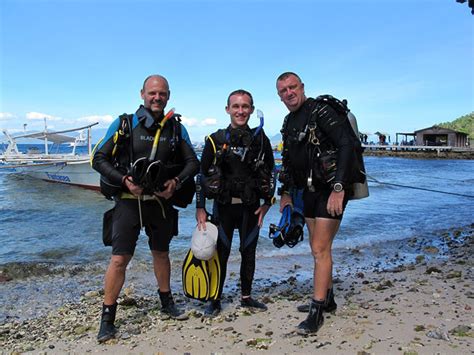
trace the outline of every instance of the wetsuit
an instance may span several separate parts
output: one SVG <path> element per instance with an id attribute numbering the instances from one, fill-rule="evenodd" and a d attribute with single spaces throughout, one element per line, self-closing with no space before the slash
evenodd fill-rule
<path id="1" fill-rule="evenodd" d="M 151 195 L 143 195 L 140 202 L 123 187 L 123 191 L 117 195 L 115 199 L 116 203 L 113 216 L 112 255 L 133 255 L 142 223 L 149 238 L 149 245 L 151 250 L 168 251 L 172 236 L 177 235 L 178 211 L 172 207 L 171 201 Z M 115 185 L 121 185 L 123 177 L 127 174 L 133 162 L 140 158 L 149 157 L 156 132 L 159 124 L 145 107 L 141 106 L 131 118 L 131 136 L 117 152 L 115 157 L 112 153 L 115 147 L 114 136 L 119 128 L 120 122 L 119 117 L 111 124 L 104 139 L 100 142 L 93 159 L 93 168 Z M 161 133 L 155 160 L 160 160 L 166 165 L 177 160 L 184 162 L 184 167 L 177 175 L 180 182 L 193 178 L 199 169 L 199 162 L 193 149 L 187 132 L 177 117 L 173 117 L 165 123 Z M 141 204 L 141 219 L 138 205 Z M 117 161 L 116 167 L 113 162 Z"/>
<path id="2" fill-rule="evenodd" d="M 284 142 L 282 157 L 283 172 L 282 177 L 282 191 L 290 191 L 290 189 L 304 189 L 304 215 L 308 218 L 320 217 L 324 218 L 341 219 L 342 215 L 333 217 L 328 213 L 326 208 L 328 199 L 332 191 L 332 186 L 338 182 L 342 184 L 345 190 L 344 203 L 344 208 L 352 193 L 351 187 L 353 180 L 352 174 L 354 167 L 354 150 L 358 147 L 354 146 L 353 132 L 349 122 L 345 117 L 337 113 L 332 107 L 325 103 L 316 103 L 314 99 L 308 98 L 297 111 L 289 113 L 285 119 L 282 131 Z M 318 151 L 314 151 L 314 145 L 310 143 L 310 133 L 308 128 L 311 114 L 315 115 L 316 130 L 315 134 L 319 143 L 319 148 L 321 152 L 337 150 L 337 168 L 334 179 L 328 184 L 318 173 L 320 167 L 316 155 Z M 312 181 L 308 184 L 310 176 Z"/>
<path id="3" fill-rule="evenodd" d="M 274 166 L 273 152 L 268 137 L 264 134 L 263 130 L 255 136 L 255 129 L 251 130 L 250 128 L 235 129 L 230 126 L 226 129 L 220 130 L 214 133 L 206 140 L 201 159 L 201 175 L 206 175 L 213 163 L 217 164 L 222 174 L 220 183 L 222 188 L 218 196 L 214 197 L 213 212 L 213 222 L 218 225 L 218 236 L 217 247 L 221 270 L 221 278 L 218 298 L 220 299 L 226 275 L 227 262 L 230 254 L 234 230 L 238 228 L 240 239 L 241 267 L 240 266 L 241 289 L 242 295 L 250 295 L 255 269 L 255 259 L 257 243 L 259 234 L 258 217 L 254 212 L 259 208 L 261 199 L 270 206 L 274 192 L 273 174 Z M 196 208 L 205 208 L 206 197 L 203 179 L 197 178 Z M 273 185 L 268 192 L 265 186 L 269 181 Z M 211 140 L 215 143 L 216 151 L 215 153 Z"/>

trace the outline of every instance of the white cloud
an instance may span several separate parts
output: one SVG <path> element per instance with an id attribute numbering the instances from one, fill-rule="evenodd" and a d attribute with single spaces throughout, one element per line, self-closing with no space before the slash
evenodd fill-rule
<path id="1" fill-rule="evenodd" d="M 10 113 L 6 112 L 0 112 L 0 120 L 8 120 L 12 118 L 15 118 L 16 116 Z"/>
<path id="2" fill-rule="evenodd" d="M 196 118 L 189 118 L 181 115 L 181 119 L 184 125 L 188 127 L 202 127 L 213 126 L 217 125 L 217 120 L 214 118 L 207 118 L 200 120 Z"/>
<path id="3" fill-rule="evenodd" d="M 105 124 L 107 125 L 111 123 L 114 119 L 115 118 L 111 115 L 90 115 L 92 116 L 88 116 L 82 117 L 76 120 L 75 121 L 79 123 L 94 123 L 98 122 L 100 124 Z"/>
<path id="4" fill-rule="evenodd" d="M 197 119 L 193 118 L 189 118 L 182 116 L 181 115 L 181 120 L 182 122 L 185 126 L 190 127 L 197 126 Z"/>
<path id="5" fill-rule="evenodd" d="M 29 120 L 44 120 L 45 117 L 48 121 L 59 121 L 63 118 L 50 115 L 44 113 L 34 112 L 29 112 L 26 114 L 26 118 Z"/>
<path id="6" fill-rule="evenodd" d="M 207 118 L 203 120 L 201 125 L 204 126 L 210 126 L 217 125 L 217 119 L 213 118 Z"/>
<path id="7" fill-rule="evenodd" d="M 61 126 L 66 126 L 67 129 L 71 125 L 83 126 L 90 123 L 94 123 L 98 122 L 99 124 L 108 125 L 114 120 L 114 117 L 110 115 L 95 115 L 85 116 L 73 119 L 65 119 L 61 117 L 51 115 L 43 113 L 35 112 L 28 112 L 25 117 L 29 120 L 34 121 L 38 121 L 46 119 L 48 124 L 48 129 L 62 129 L 65 127 L 60 127 L 56 124 L 50 122 L 55 121 L 61 121 Z"/>

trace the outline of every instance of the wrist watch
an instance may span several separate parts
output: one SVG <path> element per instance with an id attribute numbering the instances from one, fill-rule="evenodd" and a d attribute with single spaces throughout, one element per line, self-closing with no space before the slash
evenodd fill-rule
<path id="1" fill-rule="evenodd" d="M 338 182 L 334 184 L 333 187 L 333 191 L 338 192 L 344 191 L 342 190 L 344 189 L 342 184 Z"/>

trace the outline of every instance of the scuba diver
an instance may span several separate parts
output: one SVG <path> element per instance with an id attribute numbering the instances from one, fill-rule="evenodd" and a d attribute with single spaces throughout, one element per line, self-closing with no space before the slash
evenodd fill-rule
<path id="1" fill-rule="evenodd" d="M 172 237 L 178 234 L 178 212 L 172 205 L 178 205 L 174 199 L 179 193 L 184 185 L 193 180 L 199 169 L 199 162 L 193 149 L 186 129 L 180 122 L 179 115 L 174 115 L 174 109 L 165 116 L 164 111 L 170 96 L 168 81 L 161 75 L 151 75 L 145 79 L 141 93 L 143 103 L 133 115 L 122 115 L 111 124 L 105 137 L 98 145 L 92 161 L 93 168 L 101 174 L 101 191 L 116 202 L 111 214 L 110 223 L 104 223 L 104 233 L 107 228 L 111 234 L 109 242 L 112 247 L 112 255 L 105 276 L 104 296 L 98 341 L 103 342 L 114 337 L 116 332 L 115 321 L 118 297 L 125 280 L 126 269 L 134 253 L 141 227 L 145 227 L 145 231 L 149 238 L 148 243 L 153 259 L 153 264 L 161 305 L 161 311 L 175 318 L 182 318 L 183 312 L 175 305 L 170 288 L 170 272 L 169 245 Z M 172 163 L 180 167 L 173 172 L 165 170 Z M 161 181 L 155 180 L 161 175 Z"/>
<path id="2" fill-rule="evenodd" d="M 353 184 L 365 182 L 365 175 L 361 171 L 363 166 L 360 142 L 354 133 L 347 116 L 348 108 L 338 100 L 328 95 L 322 96 L 315 99 L 306 97 L 303 83 L 297 73 L 285 72 L 277 78 L 276 85 L 278 96 L 290 112 L 285 118 L 281 132 L 283 140 L 282 169 L 280 173 L 281 189 L 280 211 L 293 203 L 291 195 L 294 190 L 304 189 L 303 194 L 304 215 L 309 233 L 309 240 L 314 261 L 313 293 L 310 305 L 299 309 L 308 311 L 307 318 L 298 325 L 298 333 L 305 335 L 317 332 L 323 324 L 324 319 L 323 312 L 331 312 L 337 308 L 332 287 L 332 275 L 333 265 L 331 248 L 334 237 L 338 231 L 347 202 L 353 197 Z"/>
<path id="3" fill-rule="evenodd" d="M 241 306 L 266 311 L 267 306 L 251 297 L 252 284 L 255 270 L 256 250 L 260 227 L 268 210 L 274 202 L 274 159 L 270 142 L 263 130 L 263 113 L 257 111 L 261 122 L 259 127 L 250 130 L 248 123 L 249 119 L 254 110 L 252 94 L 244 90 L 235 90 L 228 97 L 226 111 L 230 117 L 230 124 L 227 128 L 219 130 L 207 137 L 201 159 L 201 169 L 196 181 L 196 218 L 199 228 L 206 228 L 206 222 L 209 217 L 205 208 L 206 198 L 214 200 L 211 221 L 215 223 L 218 227 L 217 253 L 220 265 L 220 282 L 217 296 L 209 301 L 204 314 L 213 317 L 221 312 L 221 297 L 227 269 L 227 263 L 230 253 L 234 230 L 239 229 L 241 261 L 240 269 L 241 291 Z"/>

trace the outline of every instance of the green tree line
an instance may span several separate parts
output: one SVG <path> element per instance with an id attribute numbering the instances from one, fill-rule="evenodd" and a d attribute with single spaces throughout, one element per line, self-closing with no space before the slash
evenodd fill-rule
<path id="1" fill-rule="evenodd" d="M 471 113 L 463 116 L 462 116 L 450 122 L 446 122 L 438 124 L 438 126 L 454 130 L 468 134 L 470 138 L 474 138 L 474 112 Z"/>

